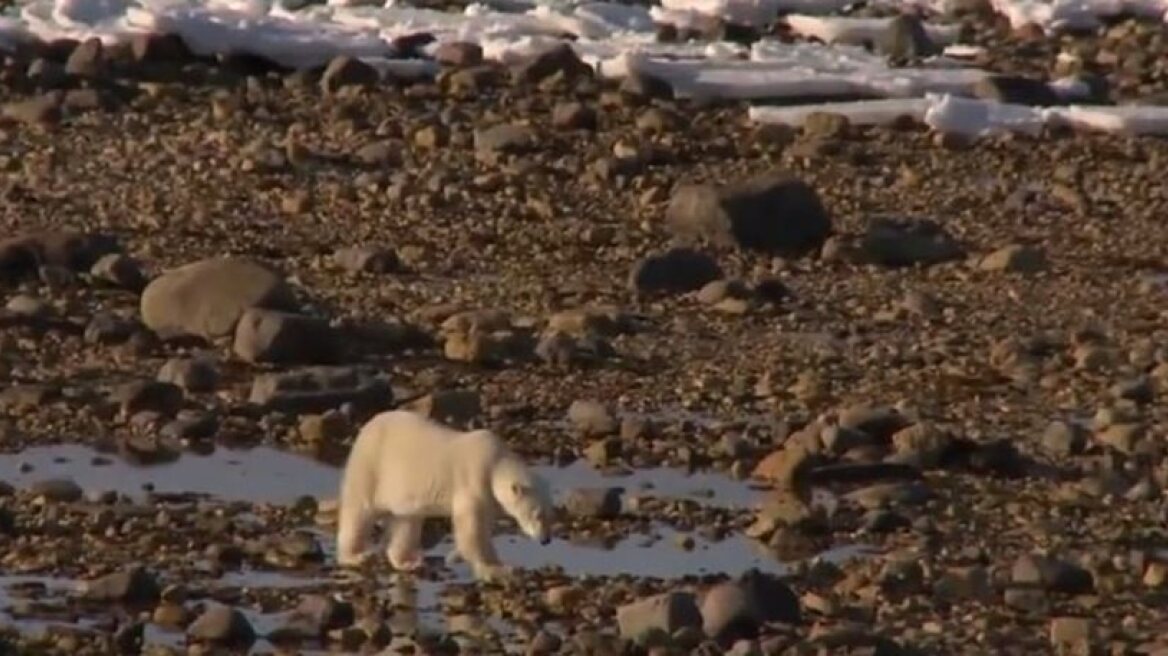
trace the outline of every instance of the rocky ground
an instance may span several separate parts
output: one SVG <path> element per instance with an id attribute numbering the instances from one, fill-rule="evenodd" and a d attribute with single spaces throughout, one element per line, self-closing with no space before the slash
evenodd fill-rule
<path id="1" fill-rule="evenodd" d="M 674 101 L 654 80 L 594 81 L 562 50 L 512 69 L 477 64 L 473 48 L 446 48 L 438 81 L 379 80 L 370 68 L 341 59 L 321 73 L 267 71 L 256 60 L 191 61 L 173 39 L 142 39 L 123 51 L 61 42 L 4 60 L 2 94 L 0 268 L 7 298 L 0 335 L 2 446 L 12 460 L 28 445 L 83 443 L 138 463 L 170 462 L 221 446 L 271 444 L 338 463 L 361 421 L 382 408 L 405 405 L 458 425 L 491 425 L 531 461 L 565 464 L 581 457 L 599 468 L 682 467 L 768 483 L 757 511 L 578 489 L 561 508 L 560 536 L 620 538 L 661 522 L 712 540 L 748 537 L 790 568 L 788 576 L 579 577 L 544 568 L 502 586 L 451 581 L 439 558 L 414 581 L 377 564 L 355 577 L 331 566 L 328 499 L 307 498 L 293 504 L 230 502 L 164 493 L 131 500 L 58 478 L 0 488 L 0 567 L 8 575 L 86 582 L 65 592 L 43 581 L 7 581 L 8 653 L 156 653 L 265 649 L 455 653 L 1168 654 L 1165 411 L 1159 395 L 1168 380 L 1167 143 L 1065 131 L 968 143 L 940 137 L 915 124 L 865 130 L 824 114 L 801 130 L 749 124 L 744 105 Z M 1124 20 L 1088 36 L 1014 34 L 975 11 L 962 18 L 993 71 L 1049 77 L 1082 72 L 1118 100 L 1154 100 L 1166 84 L 1163 26 Z M 318 577 L 307 589 L 221 582 L 237 571 Z M 441 591 L 439 617 L 418 619 L 408 592 L 419 583 Z M 871 544 L 876 555 L 836 563 L 812 558 L 835 545 Z"/>

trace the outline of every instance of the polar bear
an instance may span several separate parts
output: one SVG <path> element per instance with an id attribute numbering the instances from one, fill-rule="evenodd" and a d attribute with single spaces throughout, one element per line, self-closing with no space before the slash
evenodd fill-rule
<path id="1" fill-rule="evenodd" d="M 451 517 L 457 555 L 470 564 L 477 579 L 488 580 L 504 577 L 512 571 L 500 562 L 491 539 L 495 520 L 502 511 L 516 520 L 523 533 L 544 545 L 550 543 L 554 506 L 547 481 L 531 470 L 493 432 L 486 430 L 458 431 L 410 411 L 397 410 L 380 413 L 368 421 L 358 433 L 344 467 L 340 489 L 337 537 L 337 562 L 343 566 L 357 566 L 367 558 L 366 547 L 375 521 L 387 517 L 388 546 L 386 554 L 394 569 L 405 571 L 417 569 L 423 563 L 422 532 L 426 517 Z"/>

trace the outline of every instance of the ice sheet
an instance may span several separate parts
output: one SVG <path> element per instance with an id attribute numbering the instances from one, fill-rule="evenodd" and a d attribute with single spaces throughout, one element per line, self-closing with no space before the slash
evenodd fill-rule
<path id="1" fill-rule="evenodd" d="M 794 33 L 807 37 L 818 39 L 826 43 L 841 43 L 857 45 L 867 42 L 876 42 L 888 30 L 894 18 L 866 18 L 831 16 L 817 16 L 802 14 L 792 14 L 784 17 L 786 23 Z M 934 43 L 944 46 L 955 43 L 960 31 L 960 26 L 926 23 L 924 27 L 927 34 Z"/>
<path id="2" fill-rule="evenodd" d="M 752 121 L 759 123 L 772 123 L 801 126 L 812 113 L 830 113 L 846 116 L 853 125 L 888 125 L 903 116 L 911 117 L 919 122 L 924 120 L 925 114 L 932 104 L 930 100 L 925 98 L 893 99 L 871 100 L 849 102 L 813 104 L 783 107 L 759 106 L 750 108 L 749 116 Z"/>
<path id="3" fill-rule="evenodd" d="M 887 124 L 902 116 L 910 116 L 941 132 L 969 137 L 978 137 L 1007 132 L 1038 134 L 1045 125 L 1068 125 L 1079 128 L 1131 135 L 1168 135 L 1168 107 L 1128 105 L 1118 106 L 1080 106 L 1038 108 L 942 94 L 929 94 L 924 98 L 875 100 L 840 103 L 824 103 L 782 107 L 752 107 L 749 112 L 750 119 L 757 123 L 773 123 L 801 126 L 809 115 L 818 112 L 834 113 L 848 117 L 851 122 L 858 125 Z"/>

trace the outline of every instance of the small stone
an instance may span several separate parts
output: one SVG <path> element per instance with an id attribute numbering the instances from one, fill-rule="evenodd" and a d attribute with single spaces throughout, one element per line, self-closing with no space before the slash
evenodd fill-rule
<path id="1" fill-rule="evenodd" d="M 476 151 L 492 153 L 522 153 L 532 150 L 537 142 L 534 131 L 528 127 L 516 124 L 501 124 L 489 128 L 474 130 L 474 146 Z"/>
<path id="2" fill-rule="evenodd" d="M 1090 618 L 1082 617 L 1059 617 L 1051 620 L 1050 631 L 1050 639 L 1052 646 L 1060 650 L 1071 650 L 1075 653 L 1089 653 L 1093 635 L 1092 623 Z"/>
<path id="3" fill-rule="evenodd" d="M 629 285 L 632 290 L 640 294 L 659 293 L 683 293 L 698 290 L 707 284 L 723 277 L 723 272 L 715 260 L 706 254 L 686 248 L 673 248 L 663 253 L 650 255 L 637 262 L 630 275 Z"/>
<path id="4" fill-rule="evenodd" d="M 401 161 L 401 148 L 391 140 L 379 140 L 363 145 L 353 153 L 353 157 L 358 163 L 372 167 L 382 167 L 399 165 Z"/>
<path id="5" fill-rule="evenodd" d="M 586 460 L 594 467 L 598 469 L 602 469 L 610 465 L 621 456 L 623 452 L 623 448 L 620 441 L 615 438 L 605 438 L 593 442 L 586 447 L 583 454 Z"/>
<path id="6" fill-rule="evenodd" d="M 620 515 L 622 508 L 622 490 L 618 488 L 577 488 L 569 491 L 562 504 L 569 514 L 576 517 L 606 520 L 615 518 Z"/>
<path id="7" fill-rule="evenodd" d="M 772 482 L 780 489 L 791 491 L 801 491 L 804 484 L 804 480 L 811 467 L 811 453 L 801 445 L 788 442 L 783 447 L 773 452 L 761 460 L 756 466 L 752 473 L 752 477 L 767 481 Z"/>
<path id="8" fill-rule="evenodd" d="M 83 489 L 72 479 L 54 478 L 35 482 L 28 487 L 28 491 L 35 497 L 41 497 L 51 502 L 68 503 L 79 501 L 83 496 Z"/>
<path id="9" fill-rule="evenodd" d="M 1022 245 L 1010 245 L 993 252 L 983 258 L 978 267 L 985 271 L 1001 271 L 1023 273 L 1033 273 L 1041 271 L 1047 268 L 1047 261 L 1042 248 Z"/>
<path id="10" fill-rule="evenodd" d="M 78 45 L 70 55 L 65 65 L 65 72 L 71 76 L 88 78 L 97 77 L 102 73 L 104 66 L 104 56 L 102 41 L 97 38 L 90 38 Z"/>
<path id="11" fill-rule="evenodd" d="M 326 320 L 307 316 L 259 308 L 251 308 L 242 315 L 237 326 L 233 343 L 233 352 L 244 361 L 251 363 L 313 364 L 331 364 L 340 361 L 342 347 L 338 334 Z"/>
<path id="12" fill-rule="evenodd" d="M 456 67 L 467 67 L 479 65 L 483 62 L 483 51 L 481 46 L 475 43 L 465 42 L 444 42 L 434 51 L 433 58 L 441 65 Z"/>
<path id="13" fill-rule="evenodd" d="M 348 86 L 374 86 L 380 81 L 378 71 L 371 66 L 359 60 L 345 55 L 340 55 L 331 60 L 321 76 L 320 85 L 322 92 L 326 94 L 334 94 L 342 88 Z"/>
<path id="14" fill-rule="evenodd" d="M 111 391 L 110 399 L 119 404 L 121 413 L 128 417 L 141 412 L 153 412 L 170 418 L 179 412 L 184 402 L 184 391 L 176 384 L 160 381 L 135 381 L 120 385 Z"/>
<path id="15" fill-rule="evenodd" d="M 611 434 L 616 431 L 618 424 L 606 407 L 598 402 L 586 400 L 576 400 L 570 406 L 567 413 L 568 419 L 578 432 L 588 436 L 602 436 Z"/>
<path id="16" fill-rule="evenodd" d="M 145 288 L 147 281 L 138 262 L 134 258 L 121 254 L 109 254 L 100 258 L 93 266 L 90 271 L 90 275 L 97 279 L 127 290 L 138 292 Z"/>
<path id="17" fill-rule="evenodd" d="M 432 393 L 418 399 L 409 404 L 409 409 L 448 425 L 464 427 L 468 426 L 482 414 L 482 403 L 479 394 L 473 390 L 459 389 L 451 389 Z"/>
<path id="18" fill-rule="evenodd" d="M 306 441 L 313 444 L 324 443 L 338 443 L 350 434 L 351 428 L 350 423 L 343 413 L 333 410 L 320 414 L 307 415 L 301 419 L 298 428 L 299 435 Z"/>
<path id="19" fill-rule="evenodd" d="M 400 262 L 396 253 L 388 248 L 372 246 L 360 246 L 339 249 L 333 254 L 333 259 L 341 268 L 354 273 L 386 274 L 399 270 Z"/>
<path id="20" fill-rule="evenodd" d="M 803 181 L 784 173 L 775 173 L 752 177 L 720 188 L 709 185 L 682 185 L 674 191 L 666 213 L 666 223 L 676 237 L 708 240 L 719 246 L 733 245 L 745 250 L 766 252 L 778 255 L 796 257 L 818 251 L 831 233 L 832 222 L 816 191 Z"/>
<path id="21" fill-rule="evenodd" d="M 242 612 L 229 606 L 218 604 L 211 604 L 187 628 L 186 634 L 191 639 L 198 642 L 209 642 L 224 646 L 249 646 L 255 642 L 256 634 L 251 624 Z"/>
<path id="22" fill-rule="evenodd" d="M 1072 422 L 1054 421 L 1049 424 L 1042 435 L 1042 449 L 1052 456 L 1059 458 L 1064 458 L 1080 454 L 1084 450 L 1087 440 L 1087 430 L 1080 425 Z"/>
<path id="23" fill-rule="evenodd" d="M 1147 430 L 1142 424 L 1134 423 L 1117 423 L 1096 434 L 1095 438 L 1097 442 L 1125 454 L 1134 454 L 1138 448 L 1138 444 L 1143 440 Z"/>
<path id="24" fill-rule="evenodd" d="M 552 113 L 551 121 L 553 126 L 561 128 L 576 130 L 596 130 L 598 121 L 597 114 L 595 110 L 581 103 L 575 102 L 569 102 L 556 105 Z"/>
<path id="25" fill-rule="evenodd" d="M 156 379 L 161 382 L 173 384 L 187 392 L 194 393 L 210 392 L 214 390 L 218 384 L 220 377 L 219 371 L 210 359 L 202 357 L 196 358 L 176 358 L 168 360 L 160 369 Z"/>
<path id="26" fill-rule="evenodd" d="M 1001 103 L 1026 105 L 1040 107 L 1050 107 L 1064 104 L 1057 93 L 1044 81 L 1026 77 L 1006 75 L 990 75 L 978 81 L 973 88 L 974 97 Z"/>
<path id="27" fill-rule="evenodd" d="M 1068 594 L 1088 594 L 1094 590 L 1094 579 L 1090 572 L 1073 564 L 1044 555 L 1024 555 L 1016 561 L 1011 571 L 1011 580 L 1016 584 L 1037 586 L 1047 591 Z"/>
<path id="28" fill-rule="evenodd" d="M 913 15 L 903 14 L 893 19 L 885 31 L 877 41 L 877 45 L 882 52 L 894 61 L 911 61 L 940 54 L 941 50 L 930 38 L 921 19 Z"/>
<path id="29" fill-rule="evenodd" d="M 0 112 L 3 116 L 11 120 L 28 125 L 44 127 L 54 125 L 61 121 L 61 108 L 63 95 L 56 93 L 50 93 L 23 100 L 13 101 L 5 104 Z"/>
<path id="30" fill-rule="evenodd" d="M 623 605 L 617 609 L 616 619 L 621 637 L 640 644 L 645 644 L 661 638 L 665 638 L 684 628 L 701 628 L 703 623 L 702 615 L 698 608 L 693 594 L 685 592 L 668 592 Z"/>
<path id="31" fill-rule="evenodd" d="M 39 298 L 23 294 L 11 298 L 5 306 L 6 310 L 14 315 L 28 318 L 39 319 L 50 317 L 53 313 L 53 307 Z"/>
<path id="32" fill-rule="evenodd" d="M 158 601 L 161 594 L 161 588 L 155 576 L 142 567 L 135 566 L 124 570 L 112 573 L 94 580 L 85 582 L 83 589 L 84 596 L 92 600 L 116 602 L 131 604 L 150 604 Z"/>

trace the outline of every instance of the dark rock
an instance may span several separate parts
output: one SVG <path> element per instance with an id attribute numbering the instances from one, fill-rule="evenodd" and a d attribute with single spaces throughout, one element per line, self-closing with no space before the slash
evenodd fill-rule
<path id="1" fill-rule="evenodd" d="M 250 308 L 294 311 L 296 307 L 295 295 L 279 273 L 257 261 L 240 257 L 225 257 L 203 260 L 174 269 L 153 280 L 142 293 L 140 307 L 143 323 L 161 336 L 169 338 L 190 335 L 211 339 L 232 335 L 241 316 Z"/>
<path id="2" fill-rule="evenodd" d="M 339 249 L 333 255 L 334 261 L 342 268 L 348 271 L 356 273 L 387 274 L 399 270 L 400 264 L 398 256 L 392 249 L 373 246 L 359 246 Z"/>
<path id="3" fill-rule="evenodd" d="M 4 240 L 0 244 L 0 274 L 13 278 L 36 277 L 42 267 L 62 268 L 75 272 L 89 272 L 103 256 L 119 252 L 120 247 L 115 237 L 97 233 L 82 233 L 64 230 L 31 233 Z"/>
<path id="4" fill-rule="evenodd" d="M 89 272 L 92 277 L 120 288 L 139 293 L 146 287 L 147 280 L 141 269 L 140 264 L 133 258 L 122 254 L 113 253 L 103 256 L 94 263 Z"/>
<path id="5" fill-rule="evenodd" d="M 155 576 L 144 568 L 139 566 L 135 566 L 109 574 L 84 583 L 83 594 L 86 598 L 97 601 L 116 602 L 130 604 L 151 604 L 160 600 L 161 588 Z"/>
<path id="6" fill-rule="evenodd" d="M 86 326 L 83 337 L 86 342 L 92 344 L 118 344 L 126 342 L 139 330 L 140 326 L 137 322 L 123 319 L 112 314 L 103 312 L 94 316 Z"/>
<path id="7" fill-rule="evenodd" d="M 423 48 L 437 40 L 435 36 L 428 32 L 418 32 L 395 37 L 390 45 L 398 58 L 413 59 L 419 58 L 423 56 Z"/>
<path id="8" fill-rule="evenodd" d="M 340 361 L 342 349 L 338 334 L 327 320 L 260 308 L 251 308 L 242 315 L 237 325 L 233 345 L 233 352 L 243 360 L 252 363 L 303 364 L 332 364 Z"/>
<path id="9" fill-rule="evenodd" d="M 617 609 L 616 618 L 621 638 L 642 644 L 670 636 L 681 629 L 700 629 L 703 623 L 702 615 L 698 608 L 693 594 L 686 592 L 668 592 L 636 601 L 621 606 Z"/>
<path id="10" fill-rule="evenodd" d="M 578 102 L 567 102 L 556 105 L 553 110 L 551 120 L 553 126 L 568 129 L 596 130 L 598 122 L 596 110 Z"/>
<path id="11" fill-rule="evenodd" d="M 912 422 L 893 407 L 861 404 L 857 404 L 842 409 L 839 414 L 838 422 L 841 427 L 862 431 L 882 442 L 887 442 L 897 432 L 910 426 Z"/>
<path id="12" fill-rule="evenodd" d="M 269 411 L 287 412 L 293 414 L 322 413 L 349 403 L 362 412 L 375 412 L 389 409 L 393 403 L 392 387 L 383 379 L 364 375 L 355 369 L 344 367 L 334 368 L 318 367 L 305 370 L 283 373 L 265 374 L 257 377 L 252 385 L 249 402 Z"/>
<path id="13" fill-rule="evenodd" d="M 463 42 L 444 42 L 434 52 L 434 60 L 443 65 L 462 68 L 479 65 L 483 62 L 483 51 L 481 46 L 475 43 Z"/>
<path id="14" fill-rule="evenodd" d="M 176 34 L 149 34 L 136 34 L 131 38 L 130 45 L 133 60 L 139 63 L 177 63 L 189 61 L 193 56 L 182 37 Z"/>
<path id="15" fill-rule="evenodd" d="M 1044 81 L 1026 77 L 1006 75 L 992 75 L 981 80 L 974 86 L 973 93 L 975 97 L 988 100 L 1004 103 L 1044 107 L 1055 106 L 1065 104 L 1056 92 Z"/>
<path id="16" fill-rule="evenodd" d="M 408 405 L 411 410 L 451 426 L 467 427 L 482 414 L 482 404 L 479 394 L 473 390 L 459 389 L 437 391 L 419 398 Z"/>
<path id="17" fill-rule="evenodd" d="M 619 488 L 577 488 L 570 491 L 566 496 L 563 502 L 564 509 L 574 517 L 588 518 L 605 520 L 617 518 L 622 510 L 622 497 L 623 491 Z"/>
<path id="18" fill-rule="evenodd" d="M 698 290 L 707 284 L 723 277 L 723 272 L 715 260 L 708 255 L 688 248 L 673 248 L 663 253 L 646 256 L 635 265 L 630 276 L 630 288 L 637 293 L 684 293 Z"/>
<path id="19" fill-rule="evenodd" d="M 326 94 L 332 94 L 347 86 L 374 86 L 380 81 L 378 71 L 371 66 L 359 60 L 345 55 L 340 55 L 331 60 L 321 76 L 320 85 L 322 92 Z"/>
<path id="20" fill-rule="evenodd" d="M 39 58 L 29 64 L 26 74 L 29 81 L 36 85 L 40 89 L 45 90 L 62 89 L 70 84 L 69 78 L 61 64 L 43 58 Z"/>
<path id="21" fill-rule="evenodd" d="M 773 173 L 758 176 L 720 189 L 708 184 L 683 185 L 674 192 L 666 212 L 666 222 L 676 236 L 685 239 L 702 239 L 721 246 L 735 246 L 747 250 L 766 252 L 789 257 L 797 257 L 819 250 L 832 232 L 832 223 L 816 191 L 804 182 L 787 174 Z"/>
<path id="22" fill-rule="evenodd" d="M 229 606 L 218 604 L 211 604 L 187 627 L 186 634 L 191 641 L 213 643 L 221 646 L 248 647 L 256 641 L 256 634 L 251 624 L 242 612 Z"/>
<path id="23" fill-rule="evenodd" d="M 1071 563 L 1048 556 L 1036 554 L 1029 554 L 1021 557 L 1016 561 L 1011 571 L 1011 579 L 1014 584 L 1037 587 L 1052 592 L 1076 595 L 1093 593 L 1095 587 L 1094 578 L 1090 572 Z"/>
<path id="24" fill-rule="evenodd" d="M 894 61 L 911 61 L 936 55 L 941 53 L 942 49 L 935 44 L 929 36 L 922 21 L 916 16 L 904 14 L 896 17 L 877 41 L 877 45 L 880 51 Z"/>
<path id="25" fill-rule="evenodd" d="M 621 93 L 636 98 L 672 100 L 674 94 L 671 84 L 664 80 L 647 74 L 634 72 L 623 79 L 619 88 Z"/>
<path id="26" fill-rule="evenodd" d="M 136 381 L 120 385 L 111 392 L 110 399 L 119 404 L 121 413 L 127 417 L 142 412 L 155 412 L 164 416 L 174 416 L 181 409 L 184 399 L 183 390 L 178 386 L 170 383 L 159 381 Z"/>
<path id="27" fill-rule="evenodd" d="M 31 484 L 28 488 L 29 493 L 35 497 L 42 497 L 51 502 L 70 503 L 80 500 L 83 495 L 83 490 L 76 482 L 70 479 L 56 478 L 37 481 Z"/>
<path id="28" fill-rule="evenodd" d="M 844 463 L 824 465 L 816 468 L 809 472 L 808 481 L 814 485 L 843 484 L 863 484 L 886 480 L 919 480 L 924 476 L 918 467 L 905 464 L 884 462 L 886 463 Z"/>
<path id="29" fill-rule="evenodd" d="M 762 572 L 752 567 L 739 577 L 738 584 L 747 594 L 759 622 L 770 623 L 798 624 L 803 621 L 798 597 L 790 587 L 776 576 Z"/>
<path id="30" fill-rule="evenodd" d="M 921 265 L 931 265 L 963 258 L 965 253 L 961 245 L 938 224 L 927 220 L 907 221 L 885 218 L 879 218 L 870 222 L 866 233 L 861 243 L 862 252 L 867 261 L 889 267 Z"/>
<path id="31" fill-rule="evenodd" d="M 703 617 L 703 628 L 705 635 L 724 645 L 730 645 L 739 640 L 750 640 L 758 637 L 761 621 L 750 592 L 735 581 L 727 581 L 711 587 L 703 596 L 700 609 Z"/>
<path id="32" fill-rule="evenodd" d="M 527 59 L 517 65 L 514 70 L 514 75 L 517 80 L 529 83 L 536 83 L 553 76 L 560 75 L 567 79 L 577 79 L 583 77 L 593 77 L 594 70 L 580 59 L 570 45 L 563 44 Z"/>
<path id="33" fill-rule="evenodd" d="M 353 604 L 324 595 L 311 594 L 305 596 L 293 612 L 290 621 L 292 625 L 301 630 L 309 637 L 318 638 L 330 631 L 341 629 L 352 625 L 355 619 Z"/>
<path id="34" fill-rule="evenodd" d="M 181 412 L 179 417 L 163 426 L 159 432 L 160 436 L 174 440 L 205 440 L 214 437 L 219 429 L 219 420 L 213 413 L 200 413 L 183 416 Z"/>
<path id="35" fill-rule="evenodd" d="M 90 38 L 77 46 L 70 55 L 65 65 L 65 72 L 69 75 L 86 78 L 98 77 L 102 74 L 105 67 L 104 49 L 101 40 L 97 38 Z"/>
<path id="36" fill-rule="evenodd" d="M 196 393 L 213 391 L 218 384 L 220 376 L 219 372 L 214 363 L 207 358 L 177 358 L 166 361 L 160 369 L 156 379 L 161 382 L 173 384 L 186 391 Z"/>

